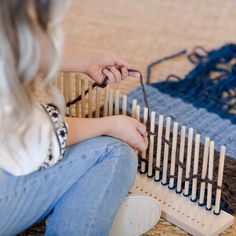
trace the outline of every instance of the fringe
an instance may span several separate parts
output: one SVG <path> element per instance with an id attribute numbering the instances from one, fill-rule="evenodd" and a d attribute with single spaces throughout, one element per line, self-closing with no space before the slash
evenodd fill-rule
<path id="1" fill-rule="evenodd" d="M 227 44 L 217 50 L 207 51 L 201 47 L 196 47 L 192 53 L 187 56 L 190 62 L 194 64 L 195 68 L 191 71 L 182 79 L 175 75 L 168 76 L 166 81 L 162 82 L 152 83 L 151 85 L 164 93 L 166 93 L 173 97 L 180 98 L 186 102 L 192 104 L 198 108 L 205 108 L 209 111 L 217 114 L 224 119 L 229 119 L 234 124 L 236 124 L 236 117 L 235 113 L 236 107 L 236 44 Z M 148 67 L 149 72 L 156 64 L 151 63 Z M 147 81 L 150 81 L 151 73 L 148 73 Z M 175 57 L 169 57 L 170 60 Z"/>

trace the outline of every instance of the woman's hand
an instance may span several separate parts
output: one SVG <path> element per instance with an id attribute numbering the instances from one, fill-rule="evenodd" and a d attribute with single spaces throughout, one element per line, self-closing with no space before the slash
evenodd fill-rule
<path id="1" fill-rule="evenodd" d="M 101 52 L 90 51 L 86 51 L 82 49 L 76 45 L 66 45 L 64 49 L 64 53 L 61 68 L 61 70 L 67 72 L 72 72 L 70 71 L 84 73 L 90 77 L 90 78 L 99 83 L 102 83 L 105 76 L 108 76 L 108 83 L 118 82 L 124 79 L 128 76 L 128 69 L 131 69 L 131 65 L 117 56 L 113 54 Z M 136 75 L 132 72 L 132 76 L 139 76 L 138 74 Z"/>
<path id="2" fill-rule="evenodd" d="M 109 121 L 111 125 L 109 131 L 108 129 L 107 135 L 114 137 L 123 141 L 127 143 L 132 147 L 135 149 L 137 149 L 142 152 L 146 150 L 148 145 L 146 126 L 133 118 L 131 118 L 127 116 L 122 115 L 118 115 L 118 116 L 105 117 L 110 120 Z"/>
<path id="3" fill-rule="evenodd" d="M 90 58 L 87 58 L 88 62 L 87 68 L 86 68 L 84 73 L 86 74 L 91 78 L 99 83 L 102 83 L 105 76 L 109 77 L 108 78 L 108 83 L 114 83 L 119 82 L 124 79 L 128 76 L 128 69 L 132 67 L 125 61 L 121 59 L 117 56 L 113 54 L 103 53 L 98 53 L 100 54 L 95 54 L 90 56 Z"/>

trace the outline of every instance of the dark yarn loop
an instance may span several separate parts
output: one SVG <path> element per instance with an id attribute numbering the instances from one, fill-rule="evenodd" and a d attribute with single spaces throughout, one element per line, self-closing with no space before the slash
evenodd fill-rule
<path id="1" fill-rule="evenodd" d="M 184 180 L 186 182 L 188 182 L 192 180 L 190 177 L 185 177 Z"/>
<path id="2" fill-rule="evenodd" d="M 107 84 L 109 78 L 106 76 L 105 76 L 101 84 L 97 83 L 98 82 L 94 83 L 93 82 L 92 89 L 94 89 L 95 87 L 99 87 L 104 88 L 108 85 Z M 80 101 L 81 101 L 82 97 L 82 95 L 78 95 L 76 98 L 71 101 L 69 101 L 66 103 L 66 107 L 69 107 L 75 104 Z M 85 95 L 87 95 L 89 91 L 89 89 L 87 89 L 84 94 Z"/>
<path id="3" fill-rule="evenodd" d="M 154 166 L 154 170 L 157 171 L 162 171 L 164 169 L 161 167 Z"/>
<path id="4" fill-rule="evenodd" d="M 193 52 L 188 55 L 187 56 L 190 62 L 194 64 L 196 64 L 200 62 L 208 59 L 208 53 L 206 49 L 200 46 L 196 46 L 193 50 Z"/>
<path id="5" fill-rule="evenodd" d="M 153 68 L 155 66 L 165 61 L 176 58 L 177 57 L 178 57 L 187 53 L 187 50 L 183 50 L 181 51 L 176 53 L 172 55 L 159 59 L 160 60 L 155 61 L 148 65 L 147 70 L 147 78 L 146 83 L 149 84 L 150 84 L 151 80 L 150 81 L 151 77 L 151 71 Z"/>
<path id="6" fill-rule="evenodd" d="M 171 81 L 172 78 L 177 79 L 175 80 L 180 81 L 182 78 L 176 75 L 173 74 L 169 74 L 171 75 L 168 75 L 166 79 L 167 81 Z"/>
<path id="7" fill-rule="evenodd" d="M 140 157 L 140 161 L 143 162 L 147 163 L 149 162 L 145 159 Z"/>
<path id="8" fill-rule="evenodd" d="M 170 175 L 167 177 L 171 178 L 175 178 L 177 176 L 173 175 Z"/>
<path id="9" fill-rule="evenodd" d="M 195 53 L 201 54 L 201 52 L 204 57 L 204 55 L 207 56 L 208 52 L 204 47 L 200 46 L 195 46 L 193 50 Z"/>

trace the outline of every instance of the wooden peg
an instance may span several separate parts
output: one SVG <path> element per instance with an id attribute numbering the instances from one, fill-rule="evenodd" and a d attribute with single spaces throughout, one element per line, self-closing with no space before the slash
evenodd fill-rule
<path id="1" fill-rule="evenodd" d="M 85 82 L 84 78 L 81 82 L 81 103 L 82 117 L 84 118 L 86 113 L 85 108 Z"/>
<path id="2" fill-rule="evenodd" d="M 134 118 L 136 118 L 136 114 L 137 100 L 135 99 L 133 99 L 132 104 L 132 109 L 131 116 Z"/>
<path id="3" fill-rule="evenodd" d="M 109 109 L 109 116 L 112 116 L 113 114 L 113 104 L 114 106 L 113 101 L 113 91 L 114 90 L 110 89 L 109 96 L 109 107 L 108 105 Z"/>
<path id="4" fill-rule="evenodd" d="M 120 113 L 119 108 L 119 102 L 120 94 L 119 90 L 116 90 L 115 97 L 115 115 L 119 115 L 119 111 Z"/>
<path id="5" fill-rule="evenodd" d="M 144 125 L 147 125 L 148 113 L 148 109 L 146 106 L 144 109 L 144 114 L 143 118 L 144 116 L 143 121 Z M 145 161 L 141 161 L 141 173 L 145 173 L 146 167 L 146 163 Z M 142 152 L 142 159 L 145 160 L 146 160 L 146 151 Z"/>
<path id="6" fill-rule="evenodd" d="M 74 79 L 71 74 L 68 74 L 68 99 L 70 102 L 73 98 L 73 86 L 75 82 Z M 73 117 L 74 115 L 74 105 L 71 105 L 69 108 L 69 115 Z"/>
<path id="7" fill-rule="evenodd" d="M 201 178 L 202 180 L 206 178 L 208 162 L 209 154 L 209 152 L 210 138 L 207 137 L 205 140 L 204 147 L 203 162 L 202 167 L 202 171 Z M 205 189 L 206 185 L 205 182 L 201 182 L 200 191 L 200 195 L 198 204 L 201 206 L 205 205 L 204 204 L 205 193 Z"/>
<path id="8" fill-rule="evenodd" d="M 148 177 L 151 177 L 153 174 L 153 161 L 154 145 L 154 135 L 150 135 L 149 148 L 149 152 L 148 169 Z M 151 122 L 150 130 L 153 134 L 155 131 L 155 112 L 151 112 Z"/>
<path id="9" fill-rule="evenodd" d="M 165 142 L 164 149 L 164 154 L 163 167 L 162 184 L 165 185 L 167 184 L 167 169 L 168 165 L 169 149 L 169 145 L 166 143 Z M 167 117 L 166 121 L 166 125 L 165 138 L 168 142 L 170 138 L 170 134 L 171 118 L 169 117 Z"/>
<path id="10" fill-rule="evenodd" d="M 174 122 L 173 131 L 172 145 L 171 152 L 171 162 L 170 175 L 173 176 L 174 176 L 175 172 L 176 154 L 177 141 L 178 131 L 178 123 L 176 122 Z M 174 179 L 172 176 L 170 179 L 169 188 L 172 189 L 174 188 Z"/>
<path id="11" fill-rule="evenodd" d="M 104 108 L 103 115 L 105 118 L 108 114 L 108 109 L 109 99 L 110 87 L 108 84 L 105 89 L 104 104 Z"/>
<path id="12" fill-rule="evenodd" d="M 224 169 L 225 157 L 226 149 L 224 145 L 222 145 L 220 151 L 220 157 L 218 171 L 217 182 L 217 186 L 221 187 L 222 186 L 223 178 Z M 216 192 L 216 197 L 214 209 L 214 214 L 218 215 L 220 212 L 221 193 L 222 191 L 221 189 L 217 189 Z"/>
<path id="13" fill-rule="evenodd" d="M 193 174 L 194 176 L 198 174 L 199 157 L 200 141 L 200 134 L 196 134 L 195 141 L 194 158 Z M 196 197 L 197 191 L 197 178 L 194 177 L 192 181 L 192 190 L 191 199 L 192 201 L 196 201 L 197 195 Z"/>
<path id="14" fill-rule="evenodd" d="M 180 145 L 179 160 L 182 164 L 183 163 L 184 157 L 185 142 L 186 132 L 186 126 L 182 126 L 181 129 Z M 182 191 L 182 178 L 183 170 L 181 166 L 179 164 L 178 169 L 177 186 L 176 192 L 179 193 L 183 192 Z"/>
<path id="15" fill-rule="evenodd" d="M 156 167 L 155 176 L 155 180 L 158 181 L 160 180 L 160 170 L 159 170 L 161 163 L 162 144 L 162 140 L 163 126 L 163 122 L 164 118 L 163 115 L 161 115 L 159 116 L 158 127 L 158 137 L 157 144 L 156 161 Z"/>
<path id="16" fill-rule="evenodd" d="M 80 79 L 78 74 L 76 74 L 76 88 L 75 93 L 77 97 L 79 94 L 81 94 L 81 79 Z M 80 101 L 76 103 L 76 117 L 80 117 L 81 115 L 81 101 Z"/>
<path id="17" fill-rule="evenodd" d="M 189 178 L 190 174 L 191 161 L 192 157 L 192 149 L 193 133 L 193 129 L 191 128 L 189 129 L 188 138 L 187 154 L 186 169 L 185 178 Z M 189 194 L 189 181 L 187 180 L 185 181 L 184 192 L 184 196 L 188 196 Z"/>
<path id="18" fill-rule="evenodd" d="M 88 106 L 89 104 L 88 111 L 88 117 L 91 118 L 92 118 L 93 106 L 93 87 L 91 86 L 94 84 L 90 81 L 89 80 L 88 86 L 89 86 L 88 101 L 89 101 Z"/>
<path id="19" fill-rule="evenodd" d="M 211 141 L 210 144 L 209 158 L 208 173 L 208 180 L 212 181 L 213 179 L 213 175 L 214 159 L 214 150 L 215 146 L 214 141 Z M 207 210 L 211 210 L 212 206 L 212 183 L 208 183 L 207 186 L 207 201 L 206 208 Z"/>
<path id="20" fill-rule="evenodd" d="M 122 108 L 122 114 L 125 115 L 127 114 L 127 95 L 123 95 Z"/>
<path id="21" fill-rule="evenodd" d="M 95 113 L 96 118 L 100 117 L 100 91 L 101 91 L 99 87 L 96 87 L 96 115 Z"/>

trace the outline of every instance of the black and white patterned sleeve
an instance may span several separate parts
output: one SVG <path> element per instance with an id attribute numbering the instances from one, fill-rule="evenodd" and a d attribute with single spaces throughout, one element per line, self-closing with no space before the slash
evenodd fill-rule
<path id="1" fill-rule="evenodd" d="M 55 164 L 57 162 L 63 158 L 65 151 L 66 146 L 66 142 L 68 135 L 68 127 L 62 116 L 59 112 L 58 108 L 55 105 L 51 104 L 45 104 L 47 105 L 42 105 L 42 106 L 49 116 L 55 132 L 59 147 L 60 151 L 60 153 L 59 157 L 55 157 L 53 153 L 53 151 L 51 145 L 48 151 L 48 155 L 47 158 L 41 166 L 40 169 L 44 169 Z"/>

